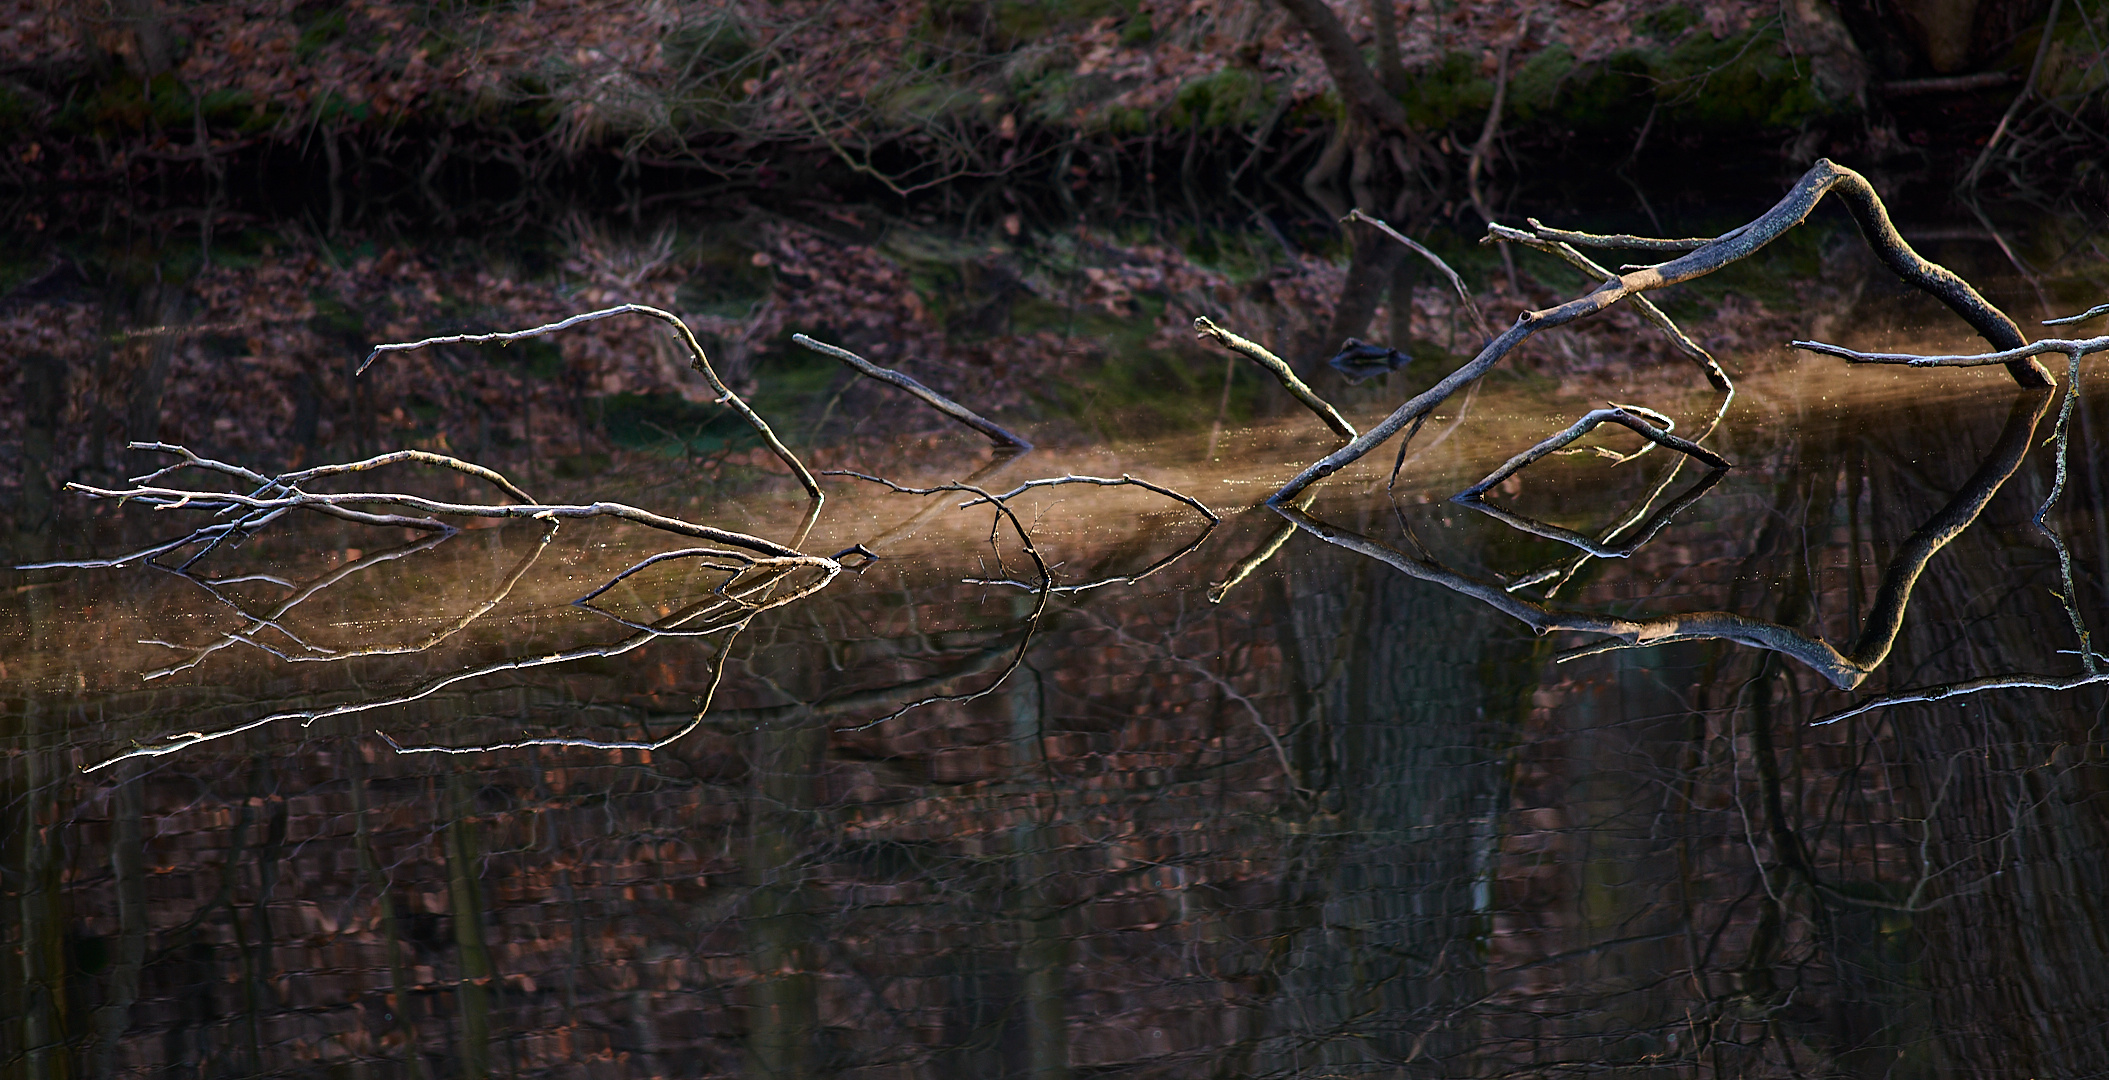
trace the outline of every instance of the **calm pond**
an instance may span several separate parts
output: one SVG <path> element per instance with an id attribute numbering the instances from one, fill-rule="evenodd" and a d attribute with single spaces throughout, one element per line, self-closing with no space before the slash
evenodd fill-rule
<path id="1" fill-rule="evenodd" d="M 7 972 L 0 980 L 7 1075 L 1145 1077 L 1673 1075 L 2077 1076 L 2109 1074 L 2109 771 L 2102 726 L 2109 685 L 1978 687 L 1985 680 L 2088 683 L 2109 562 L 2100 443 L 2109 395 L 2020 389 L 2004 370 L 1857 366 L 1780 348 L 1790 335 L 1908 351 L 1982 351 L 1961 321 L 1887 277 L 1840 214 L 1663 303 L 1738 381 L 1706 443 L 1725 472 L 1664 446 L 1624 463 L 1584 453 L 1543 458 L 1466 504 L 1449 497 L 1610 399 L 1655 410 L 1698 439 L 1724 400 L 1637 317 L 1561 330 L 1421 426 L 1394 486 L 1394 441 L 1278 513 L 1262 500 L 1342 441 L 1261 370 L 1191 335 L 1195 314 L 1271 344 L 1361 431 L 1470 356 L 1481 338 L 1425 264 L 1259 219 L 1232 227 L 1045 229 L 1000 206 L 943 226 L 848 209 L 612 226 L 578 217 L 483 255 L 445 240 L 322 239 L 296 225 L 106 229 L 9 273 L 8 564 L 114 559 L 259 511 L 89 499 L 61 481 L 120 491 L 176 458 L 122 447 L 156 439 L 268 476 L 410 447 L 487 464 L 549 506 L 615 502 L 738 534 L 697 538 L 614 517 L 450 518 L 458 533 L 299 512 L 119 566 L 10 570 L 0 625 Z M 825 490 L 818 509 L 647 319 L 608 320 L 516 346 L 434 346 L 349 374 L 375 342 L 514 328 L 632 299 L 676 310 Z M 2024 281 L 1976 225 L 1921 228 L 1921 251 L 1974 279 L 2026 329 L 2105 300 L 2099 261 Z M 1522 250 L 1520 281 L 1489 248 L 1424 236 L 1473 280 L 1495 326 L 1586 291 L 1585 277 Z M 1015 454 L 787 340 L 794 330 L 853 346 L 1039 444 Z M 523 503 L 484 478 L 412 462 L 307 482 L 308 492 L 406 492 L 447 503 Z M 1402 345 L 1411 360 L 1357 384 L 1324 363 L 1343 335 Z M 242 494 L 286 491 L 191 468 L 140 482 Z M 1761 212 L 1760 201 L 1683 227 L 1706 235 Z M 1642 439 L 1609 425 L 1577 442 L 1633 452 Z M 2043 236 L 2016 256 L 2048 266 L 2072 237 Z"/>

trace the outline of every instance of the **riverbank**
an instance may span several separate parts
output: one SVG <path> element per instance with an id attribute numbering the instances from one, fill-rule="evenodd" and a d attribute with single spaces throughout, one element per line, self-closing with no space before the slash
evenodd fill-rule
<path id="1" fill-rule="evenodd" d="M 378 0 L 255 0 L 177 7 L 132 0 L 108 9 L 12 0 L 0 32 L 0 129 L 7 145 L 0 186 L 31 191 L 301 184 L 422 196 L 436 205 L 505 185 L 573 187 L 644 178 L 660 187 L 861 187 L 901 194 L 988 178 L 1082 188 L 1110 183 L 1260 194 L 1322 172 L 1345 106 L 1307 32 L 1268 0 L 1192 5 L 1153 0 L 724 3 L 611 5 L 583 0 L 427 5 Z M 1458 186 L 1478 149 L 1487 175 L 1519 176 L 1550 159 L 1673 166 L 1697 156 L 1756 161 L 1851 153 L 1941 180 L 1965 170 L 2030 71 L 2041 29 L 2024 28 L 1976 45 L 1967 76 L 1942 78 L 1890 30 L 1829 23 L 1799 23 L 1754 0 L 1703 3 L 1502 1 L 1476 4 L 1410 3 L 1396 7 L 1395 59 L 1363 7 L 1343 13 L 1345 30 L 1375 54 L 1423 147 L 1415 169 L 1436 189 Z M 2083 12 L 2060 23 L 2031 84 L 2045 100 L 2100 102 L 2101 44 Z"/>

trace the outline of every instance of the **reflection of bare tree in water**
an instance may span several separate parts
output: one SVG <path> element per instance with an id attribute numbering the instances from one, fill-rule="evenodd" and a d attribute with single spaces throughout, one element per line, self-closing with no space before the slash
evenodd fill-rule
<path id="1" fill-rule="evenodd" d="M 246 474 L 233 492 L 140 483 L 104 494 L 221 518 L 126 559 L 165 558 L 230 629 L 169 639 L 182 670 L 228 672 L 227 694 L 161 677 L 144 690 L 34 694 L 9 716 L 4 861 L 14 957 L 0 991 L 17 1073 L 54 1075 L 61 1059 L 242 1073 L 336 1069 L 387 1075 L 829 1075 L 1506 1076 L 1665 1069 L 1689 1075 L 2085 1074 L 2109 1068 L 2098 905 L 2104 889 L 2096 719 L 2065 697 L 2019 689 L 1939 705 L 1913 686 L 2054 651 L 2100 594 L 2080 548 L 2024 530 L 2064 493 L 2098 491 L 2087 404 L 2066 388 L 2050 491 L 2026 467 L 2052 395 L 2023 389 L 2002 418 L 1929 412 L 1946 452 L 1914 462 L 1891 426 L 1856 424 L 1740 441 L 1741 469 L 1679 479 L 1714 431 L 1632 405 L 1583 419 L 1629 425 L 1676 460 L 1607 534 L 1562 527 L 1474 498 L 1425 510 L 1515 526 L 1494 548 L 1550 569 L 1509 576 L 1452 568 L 1388 500 L 1285 491 L 1276 519 L 1211 548 L 1215 512 L 1172 488 L 1126 476 L 995 482 L 1013 458 L 921 493 L 893 527 L 832 558 L 803 553 L 818 507 L 786 544 L 618 504 L 324 495 L 319 474 Z M 201 559 L 294 512 L 381 517 L 390 530 L 439 514 L 541 519 L 532 545 L 490 543 L 479 576 L 434 627 L 399 644 L 349 643 L 306 628 L 333 589 L 446 552 L 450 526 L 308 576 L 249 582 L 207 576 Z M 602 573 L 576 617 L 613 639 L 509 642 L 464 667 L 437 655 L 488 628 L 567 517 L 616 517 L 700 542 Z M 1201 532 L 1136 538 L 1081 575 L 1041 555 L 1019 500 L 1091 485 L 1184 503 Z M 227 658 L 257 649 L 333 675 L 422 659 L 449 669 L 403 690 L 267 708 L 315 724 L 264 736 L 254 704 L 285 692 Z M 894 556 L 937 515 L 966 512 L 1006 530 L 977 580 Z M 142 746 L 116 786 L 80 777 L 67 759 L 111 735 L 202 727 L 231 708 L 246 716 L 178 755 Z M 1646 613 L 1606 586 L 1690 572 Z M 430 746 L 355 738 L 382 705 Z M 1556 255 L 1598 241 L 1535 224 L 1510 239 Z M 1661 541 L 1704 500 L 1716 527 L 1671 553 Z M 1580 438 L 1577 428 L 1527 450 L 1468 496 Z M 1613 638 L 1556 656 L 1542 635 L 1557 629 Z M 33 649 L 50 640 L 52 613 L 24 599 Z M 1349 447 L 1366 437 L 1335 410 L 1326 425 Z M 1884 692 L 1844 711 L 1840 685 Z"/>

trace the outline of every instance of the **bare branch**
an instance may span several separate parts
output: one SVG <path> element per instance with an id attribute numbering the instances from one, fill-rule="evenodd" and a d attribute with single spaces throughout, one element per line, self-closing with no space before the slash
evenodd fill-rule
<path id="1" fill-rule="evenodd" d="M 1689 337 L 1656 305 L 1644 295 L 1636 295 L 1632 299 L 1638 312 L 1662 331 L 1675 347 L 1699 364 L 1708 381 L 1715 389 L 1733 395 L 1733 384 L 1713 356 Z M 1489 223 L 1487 236 L 1482 243 L 1490 239 L 1520 243 L 1556 256 L 1598 281 L 1607 281 L 1617 276 L 1567 243 L 1542 239 L 1538 236 L 1495 223 Z"/>
<path id="2" fill-rule="evenodd" d="M 414 350 L 433 345 L 457 343 L 479 344 L 490 343 L 504 344 L 552 333 L 585 323 L 624 314 L 639 314 L 662 321 L 675 329 L 682 344 L 688 351 L 692 368 L 704 376 L 717 395 L 717 401 L 731 406 L 759 433 L 770 450 L 789 467 L 811 498 L 820 500 L 824 498 L 817 482 L 799 459 L 783 444 L 765 421 L 737 394 L 720 379 L 692 331 L 678 316 L 659 308 L 633 303 L 575 315 L 554 323 L 519 331 L 437 336 L 413 342 L 376 345 L 355 373 L 362 373 L 381 353 Z"/>
<path id="3" fill-rule="evenodd" d="M 1032 450 L 1031 442 L 984 418 L 903 373 L 875 365 L 854 353 L 798 333 L 793 335 L 792 341 L 811 350 L 837 359 L 869 377 L 902 389 L 944 414 L 987 437 L 998 446 L 1023 451 Z"/>
<path id="4" fill-rule="evenodd" d="M 1915 367 L 1972 367 L 2008 364 L 2045 354 L 2060 353 L 2075 357 L 2109 350 L 2109 336 L 2085 339 L 2044 339 L 2014 348 L 1982 354 L 1933 355 L 1865 352 L 1820 342 L 1797 340 L 1790 343 L 1791 347 L 1842 358 L 1852 363 L 1887 364 Z"/>
<path id="5" fill-rule="evenodd" d="M 2066 325 L 2080 323 L 2109 313 L 2109 304 L 2102 304 L 2076 315 L 2054 319 L 2044 320 L 2042 325 Z"/>
<path id="6" fill-rule="evenodd" d="M 1635 406 L 1614 406 L 1607 409 L 1593 410 L 1565 430 L 1516 455 L 1479 482 L 1452 497 L 1452 502 L 1467 503 L 1478 501 L 1483 493 L 1523 468 L 1564 447 L 1605 422 L 1617 423 L 1637 432 L 1652 443 L 1686 454 L 1716 469 L 1728 469 L 1732 464 L 1712 451 L 1669 433 L 1670 419 L 1661 414 Z"/>
<path id="7" fill-rule="evenodd" d="M 1357 436 L 1356 431 L 1331 404 L 1316 395 L 1284 361 L 1261 345 L 1222 328 L 1203 315 L 1193 321 L 1198 336 L 1210 338 L 1230 349 L 1251 359 L 1270 372 L 1300 401 L 1320 417 L 1332 431 L 1343 439 L 1354 440 Z"/>
<path id="8" fill-rule="evenodd" d="M 1551 309 L 1524 311 L 1512 326 L 1486 345 L 1477 356 L 1429 389 L 1400 406 L 1388 418 L 1290 479 L 1268 502 L 1279 507 L 1291 501 L 1308 486 L 1350 465 L 1491 369 L 1521 343 L 1542 330 L 1592 316 L 1631 296 L 1705 276 L 1750 256 L 1808 217 L 1823 196 L 1836 189 L 1879 258 L 1899 277 L 1941 300 L 1996 346 L 2012 350 L 2026 344 L 2014 322 L 1953 273 L 1920 257 L 1898 234 L 1878 196 L 1862 175 L 1826 160 L 1819 160 L 1778 204 L 1743 229 L 1658 266 L 1642 267 L 1607 281 L 1589 293 Z M 2007 366 L 2019 385 L 2033 387 L 2053 385 L 2047 372 L 2031 359 L 2017 359 Z"/>
<path id="9" fill-rule="evenodd" d="M 1358 208 L 1350 211 L 1344 220 L 1360 221 L 1373 227 L 1404 246 L 1431 264 L 1449 281 L 1461 304 L 1484 336 L 1491 337 L 1494 332 L 1483 311 L 1476 302 L 1459 274 L 1431 250 L 1400 232 L 1383 220 L 1367 214 Z"/>

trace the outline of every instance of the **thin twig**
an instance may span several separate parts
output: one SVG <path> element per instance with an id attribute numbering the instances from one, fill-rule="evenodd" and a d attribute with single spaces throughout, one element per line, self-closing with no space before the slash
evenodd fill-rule
<path id="1" fill-rule="evenodd" d="M 916 708 L 939 702 L 964 703 L 974 701 L 995 691 L 1022 665 L 1031 643 L 1056 589 L 1054 572 L 1034 545 L 1028 531 L 1007 504 L 986 490 L 967 483 L 956 482 L 920 488 L 908 487 L 883 478 L 847 470 L 831 470 L 825 475 L 844 475 L 882 485 L 898 493 L 925 496 L 948 491 L 971 494 L 978 497 L 967 505 L 983 502 L 990 504 L 1001 517 L 1010 523 L 1024 551 L 1036 566 L 1041 585 L 1035 592 L 1035 603 L 1016 651 L 1000 674 L 980 690 L 965 694 L 935 694 L 907 703 L 878 718 L 845 730 L 860 731 L 888 722 Z"/>
<path id="2" fill-rule="evenodd" d="M 1342 221 L 1360 221 L 1373 227 L 1403 245 L 1435 267 L 1450 283 L 1461 304 L 1484 336 L 1491 337 L 1494 332 L 1484 313 L 1457 272 L 1431 250 L 1400 232 L 1383 220 L 1367 214 L 1358 208 L 1351 211 Z"/>

